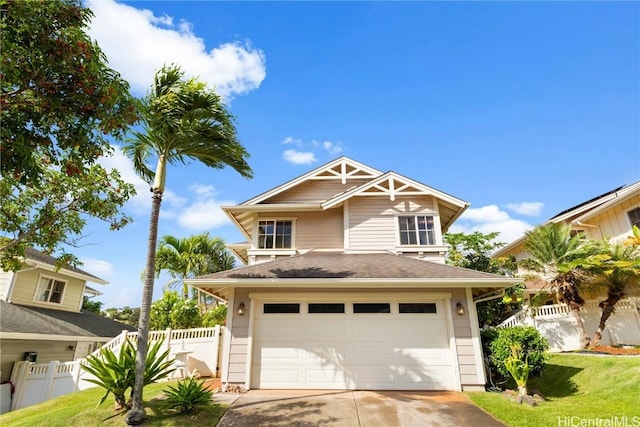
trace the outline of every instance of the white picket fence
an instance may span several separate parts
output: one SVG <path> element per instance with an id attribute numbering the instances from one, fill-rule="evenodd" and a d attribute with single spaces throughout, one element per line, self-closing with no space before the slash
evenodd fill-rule
<path id="1" fill-rule="evenodd" d="M 527 307 L 511 316 L 499 325 L 499 327 L 522 326 L 534 326 L 549 342 L 551 351 L 559 352 L 576 350 L 580 348 L 580 340 L 575 319 L 566 304 L 556 304 L 537 307 Z M 640 300 L 633 298 L 626 298 L 617 303 L 613 314 L 608 320 L 602 338 L 602 345 L 640 345 Z M 596 301 L 589 301 L 580 309 L 580 314 L 587 333 L 592 337 L 598 326 L 601 314 L 601 310 Z"/>
<path id="2" fill-rule="evenodd" d="M 85 358 L 69 362 L 52 361 L 47 363 L 36 363 L 24 361 L 17 362 L 13 368 L 10 381 L 15 387 L 15 391 L 12 397 L 11 410 L 15 410 L 39 403 L 62 395 L 97 386 L 86 380 L 93 377 L 81 368 L 81 364 L 87 363 Z M 149 344 L 159 340 L 164 340 L 163 349 L 169 349 L 170 357 L 174 359 L 175 367 L 181 368 L 175 371 L 172 378 L 191 375 L 196 371 L 202 376 L 217 376 L 219 357 L 221 327 L 217 326 L 213 328 L 199 328 L 179 330 L 149 331 Z M 109 348 L 117 354 L 119 350 L 127 339 L 134 343 L 137 337 L 137 332 L 123 331 L 120 335 L 104 345 L 102 348 Z M 101 350 L 97 349 L 92 355 L 99 356 Z"/>

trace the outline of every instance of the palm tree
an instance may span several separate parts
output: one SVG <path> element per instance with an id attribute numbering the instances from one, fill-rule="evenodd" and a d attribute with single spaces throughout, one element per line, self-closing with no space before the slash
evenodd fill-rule
<path id="1" fill-rule="evenodd" d="M 589 345 L 591 348 L 599 346 L 606 323 L 615 310 L 615 305 L 634 287 L 640 286 L 640 247 L 632 244 L 611 244 L 607 242 L 603 242 L 604 248 L 603 254 L 606 258 L 604 262 L 597 266 L 590 282 L 594 286 L 607 289 L 607 298 L 598 304 L 602 311 L 599 324 L 592 340 Z"/>
<path id="2" fill-rule="evenodd" d="M 245 159 L 249 154 L 238 140 L 232 117 L 214 91 L 208 90 L 205 84 L 196 79 L 184 80 L 182 71 L 176 66 L 165 66 L 156 73 L 150 94 L 142 101 L 142 131 L 134 132 L 132 138 L 122 147 L 125 154 L 132 159 L 136 172 L 151 185 L 152 201 L 146 263 L 138 332 L 135 382 L 132 398 L 132 409 L 125 422 L 130 425 L 139 425 L 145 416 L 142 406 L 142 397 L 145 363 L 144 356 L 147 352 L 150 310 L 153 290 L 159 213 L 166 182 L 167 165 L 172 164 L 182 164 L 195 160 L 213 168 L 221 169 L 228 165 L 245 177 L 250 178 L 254 174 Z M 155 171 L 150 166 L 155 160 Z"/>
<path id="3" fill-rule="evenodd" d="M 588 269 L 596 261 L 593 257 L 597 252 L 597 248 L 592 241 L 586 240 L 578 235 L 572 236 L 569 226 L 562 224 L 551 224 L 537 227 L 526 233 L 526 240 L 524 246 L 530 257 L 519 262 L 524 268 L 533 272 L 535 276 L 549 283 L 550 289 L 558 294 L 561 300 L 566 303 L 571 313 L 575 318 L 580 336 L 581 348 L 587 348 L 589 340 L 580 313 L 580 308 L 585 302 L 579 292 L 589 277 Z"/>
<path id="4" fill-rule="evenodd" d="M 223 240 L 217 237 L 210 237 L 208 233 L 204 233 L 180 239 L 170 235 L 163 236 L 158 244 L 156 256 L 156 277 L 163 270 L 167 271 L 173 279 L 168 283 L 168 287 L 175 284 L 182 284 L 182 294 L 184 299 L 189 299 L 188 287 L 183 279 L 196 277 L 202 275 L 230 269 L 234 266 L 234 258 L 228 251 Z"/>

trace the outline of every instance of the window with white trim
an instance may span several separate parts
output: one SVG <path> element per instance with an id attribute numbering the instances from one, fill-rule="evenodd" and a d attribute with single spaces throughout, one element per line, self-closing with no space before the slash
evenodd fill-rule
<path id="1" fill-rule="evenodd" d="M 37 288 L 35 300 L 45 302 L 61 304 L 66 282 L 48 277 L 40 277 Z"/>
<path id="2" fill-rule="evenodd" d="M 634 209 L 627 212 L 629 220 L 633 229 L 634 225 L 640 228 L 640 207 L 638 207 Z"/>
<path id="3" fill-rule="evenodd" d="M 291 220 L 260 220 L 258 224 L 258 231 L 257 235 L 258 241 L 256 246 L 260 249 L 288 249 L 292 248 L 292 233 L 293 225 Z"/>
<path id="4" fill-rule="evenodd" d="M 418 216 L 398 216 L 399 226 L 400 245 L 435 245 L 435 233 L 434 220 L 433 216 L 418 215 Z"/>

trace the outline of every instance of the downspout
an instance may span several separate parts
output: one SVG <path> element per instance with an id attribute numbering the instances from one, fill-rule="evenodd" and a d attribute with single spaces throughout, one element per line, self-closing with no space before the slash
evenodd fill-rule
<path id="1" fill-rule="evenodd" d="M 583 227 L 592 228 L 596 228 L 600 238 L 603 238 L 603 236 L 599 226 L 588 224 L 584 223 L 579 220 L 576 221 L 572 223 Z"/>

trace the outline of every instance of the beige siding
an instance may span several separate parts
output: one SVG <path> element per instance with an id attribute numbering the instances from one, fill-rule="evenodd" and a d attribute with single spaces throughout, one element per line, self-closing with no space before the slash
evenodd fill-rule
<path id="1" fill-rule="evenodd" d="M 350 199 L 348 212 L 349 222 L 349 250 L 368 250 L 372 249 L 383 250 L 394 250 L 399 243 L 399 238 L 397 232 L 396 216 L 405 213 L 438 215 L 434 210 L 433 197 L 415 198 L 400 197 L 392 202 L 389 197 L 363 196 Z M 443 244 L 437 240 L 435 244 Z"/>
<path id="2" fill-rule="evenodd" d="M 263 203 L 291 203 L 300 202 L 304 203 L 317 202 L 321 202 L 329 199 L 340 193 L 347 191 L 355 186 L 363 184 L 367 180 L 347 180 L 347 184 L 342 184 L 340 180 L 310 180 L 302 183 L 292 188 L 272 197 Z"/>
<path id="3" fill-rule="evenodd" d="M 12 302 L 28 305 L 33 305 L 69 311 L 73 311 L 78 312 L 82 298 L 85 281 L 75 278 L 68 277 L 61 274 L 40 269 L 31 270 L 18 272 L 17 275 L 12 297 Z M 49 277 L 66 282 L 65 288 L 62 301 L 62 304 L 50 303 L 46 303 L 34 300 L 35 295 L 38 282 L 41 276 Z"/>
<path id="4" fill-rule="evenodd" d="M 318 249 L 341 249 L 344 245 L 343 220 L 342 207 L 321 212 L 304 212 L 297 214 L 295 243 L 297 250 Z"/>
<path id="5" fill-rule="evenodd" d="M 588 224 L 597 226 L 601 234 L 599 235 L 596 234 L 596 229 L 584 227 L 586 231 L 590 232 L 589 237 L 596 238 L 603 238 L 615 240 L 615 241 L 622 240 L 627 236 L 631 235 L 632 227 L 627 212 L 640 206 L 640 194 L 623 202 L 585 221 Z"/>
<path id="6" fill-rule="evenodd" d="M 9 379 L 14 362 L 24 360 L 24 356 L 25 352 L 37 352 L 37 363 L 46 363 L 55 360 L 62 362 L 72 361 L 74 356 L 74 350 L 70 350 L 68 346 L 76 346 L 76 341 L 33 341 L 9 339 L 3 339 L 0 343 L 0 364 L 1 376 L 0 381 L 5 381 Z"/>
<path id="7" fill-rule="evenodd" d="M 245 315 L 239 316 L 234 309 L 232 323 L 228 381 L 231 383 L 244 384 L 246 380 L 248 355 L 249 314 L 251 309 L 250 304 L 249 293 L 254 292 L 265 293 L 269 292 L 280 293 L 285 297 L 290 294 L 308 291 L 317 293 L 318 289 L 301 288 L 274 289 L 270 288 L 240 289 L 235 290 L 234 302 L 236 306 L 242 301 L 245 306 Z M 480 382 L 477 372 L 483 368 L 476 365 L 478 358 L 475 353 L 471 331 L 472 325 L 469 316 L 469 309 L 464 316 L 456 316 L 456 302 L 461 301 L 466 305 L 465 290 L 460 288 L 437 288 L 428 290 L 436 293 L 441 292 L 452 293 L 451 308 L 453 318 L 455 342 L 458 358 L 458 364 L 462 386 L 484 386 Z M 397 295 L 404 292 L 411 293 L 417 289 L 376 289 L 363 292 L 363 295 L 390 294 Z M 339 294 L 343 292 L 354 292 L 354 289 L 323 289 L 322 291 L 331 294 Z"/>
<path id="8" fill-rule="evenodd" d="M 14 273 L 10 272 L 0 271 L 0 299 L 6 301 L 8 298 L 8 294 L 12 279 Z"/>

